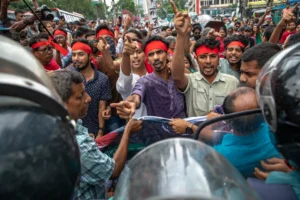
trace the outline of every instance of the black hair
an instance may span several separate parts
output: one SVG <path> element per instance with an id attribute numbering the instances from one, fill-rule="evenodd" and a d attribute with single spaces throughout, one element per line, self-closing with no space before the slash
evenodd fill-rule
<path id="1" fill-rule="evenodd" d="M 175 30 L 173 30 L 171 35 L 174 37 L 177 37 L 177 31 Z"/>
<path id="2" fill-rule="evenodd" d="M 238 24 L 241 25 L 241 22 L 240 21 L 236 21 L 234 24 L 234 25 Z"/>
<path id="3" fill-rule="evenodd" d="M 216 48 L 220 49 L 220 41 L 215 39 L 205 38 L 200 38 L 200 39 L 196 41 L 196 43 L 194 47 L 194 52 L 195 52 L 197 48 L 204 45 L 212 49 Z"/>
<path id="4" fill-rule="evenodd" d="M 226 27 L 222 26 L 219 28 L 219 31 L 222 30 L 225 32 L 225 38 L 227 35 L 227 31 Z"/>
<path id="5" fill-rule="evenodd" d="M 202 28 L 201 25 L 197 25 L 197 24 L 193 26 L 193 28 L 192 32 L 195 32 L 196 30 L 200 30 L 200 32 L 202 32 Z"/>
<path id="6" fill-rule="evenodd" d="M 147 30 L 143 29 L 139 31 L 141 34 L 143 38 L 146 38 L 148 33 Z"/>
<path id="7" fill-rule="evenodd" d="M 81 25 L 79 21 L 77 19 L 75 22 L 74 20 L 74 25 Z"/>
<path id="8" fill-rule="evenodd" d="M 93 30 L 90 30 L 85 34 L 85 38 L 92 36 L 95 36 L 96 34 L 97 33 Z"/>
<path id="9" fill-rule="evenodd" d="M 48 40 L 48 34 L 44 33 L 40 33 L 36 35 L 34 35 L 32 36 L 29 41 L 29 47 L 32 47 L 32 45 L 39 42 L 43 39 Z"/>
<path id="10" fill-rule="evenodd" d="M 228 32 L 229 29 L 233 31 L 233 27 L 229 27 L 227 30 Z"/>
<path id="11" fill-rule="evenodd" d="M 74 40 L 71 45 L 72 48 L 74 44 L 78 42 L 80 42 L 88 45 L 92 48 L 90 49 L 93 49 L 93 46 L 90 41 L 86 40 L 88 39 L 79 38 L 79 39 Z"/>
<path id="12" fill-rule="evenodd" d="M 132 33 L 136 35 L 138 38 L 138 39 L 142 40 L 143 38 L 143 37 L 140 31 L 139 31 L 135 29 L 130 29 L 132 30 L 128 30 L 124 35 L 124 36 L 128 33 Z"/>
<path id="13" fill-rule="evenodd" d="M 295 44 L 299 43 L 300 41 L 300 33 L 295 33 L 297 34 L 290 35 L 290 36 L 285 46 L 285 48 L 286 48 Z"/>
<path id="14" fill-rule="evenodd" d="M 269 41 L 274 30 L 274 26 L 269 26 L 266 28 L 265 29 L 263 33 L 264 38 L 265 36 L 266 41 Z"/>
<path id="15" fill-rule="evenodd" d="M 228 37 L 224 39 L 224 44 L 225 50 L 229 44 L 234 41 L 238 41 L 245 45 L 245 47 L 247 47 L 249 43 L 249 41 L 247 37 L 243 35 L 235 35 Z M 241 48 L 243 52 L 246 49 L 242 48 Z"/>
<path id="16" fill-rule="evenodd" d="M 185 57 L 188 61 L 190 65 L 190 68 L 194 69 L 195 70 L 196 70 L 193 64 L 191 54 L 185 54 Z"/>
<path id="17" fill-rule="evenodd" d="M 26 13 L 22 10 L 19 9 L 15 10 L 14 15 L 16 16 L 18 14 L 22 14 Z"/>
<path id="18" fill-rule="evenodd" d="M 114 35 L 114 31 L 111 29 L 110 29 L 108 25 L 104 24 L 101 24 L 97 27 L 96 32 L 96 36 L 100 30 L 105 29 L 109 31 Z"/>
<path id="19" fill-rule="evenodd" d="M 161 31 L 165 31 L 171 27 L 167 26 L 163 26 L 161 29 Z"/>
<path id="20" fill-rule="evenodd" d="M 155 36 L 152 36 L 147 40 L 143 43 L 143 50 L 144 52 L 146 47 L 150 42 L 155 41 L 160 41 L 164 43 L 168 48 L 169 44 L 163 37 L 157 35 L 153 35 Z"/>
<path id="21" fill-rule="evenodd" d="M 264 42 L 253 47 L 244 52 L 241 58 L 242 61 L 244 62 L 257 61 L 258 65 L 258 68 L 262 68 L 268 60 L 281 50 L 281 48 L 276 44 L 271 43 L 267 42 Z"/>
<path id="22" fill-rule="evenodd" d="M 89 29 L 83 27 L 79 27 L 75 32 L 74 34 L 74 38 L 81 37 L 89 31 Z"/>

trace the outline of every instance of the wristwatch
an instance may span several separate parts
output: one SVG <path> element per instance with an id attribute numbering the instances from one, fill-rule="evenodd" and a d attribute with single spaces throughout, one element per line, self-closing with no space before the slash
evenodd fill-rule
<path id="1" fill-rule="evenodd" d="M 186 129 L 186 133 L 189 134 L 193 134 L 193 129 L 192 128 L 193 124 L 191 122 L 188 127 Z"/>

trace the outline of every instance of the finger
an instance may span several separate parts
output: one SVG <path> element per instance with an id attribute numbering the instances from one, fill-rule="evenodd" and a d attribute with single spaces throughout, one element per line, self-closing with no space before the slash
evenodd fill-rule
<path id="1" fill-rule="evenodd" d="M 174 0 L 170 0 L 170 3 L 172 7 L 174 14 L 177 14 L 178 10 L 174 2 L 172 1 Z"/>
<path id="2" fill-rule="evenodd" d="M 168 124 L 168 125 L 173 126 L 173 122 L 171 120 Z"/>
<path id="3" fill-rule="evenodd" d="M 103 45 L 104 43 L 105 47 L 107 44 L 106 40 L 102 37 L 99 37 L 99 43 L 101 41 Z"/>
<path id="4" fill-rule="evenodd" d="M 258 178 L 265 180 L 268 176 L 270 174 L 268 173 L 263 172 L 257 168 L 255 168 L 255 170 L 254 174 L 258 176 Z"/>
<path id="5" fill-rule="evenodd" d="M 126 41 L 129 41 L 127 42 L 132 43 L 132 41 L 130 37 L 128 36 L 126 36 Z"/>
<path id="6" fill-rule="evenodd" d="M 284 163 L 284 160 L 279 158 L 270 158 L 272 159 L 267 159 L 267 162 L 270 163 L 276 164 L 279 163 Z"/>
<path id="7" fill-rule="evenodd" d="M 110 107 L 119 108 L 124 106 L 124 102 L 120 102 L 118 103 L 112 103 L 111 102 Z"/>

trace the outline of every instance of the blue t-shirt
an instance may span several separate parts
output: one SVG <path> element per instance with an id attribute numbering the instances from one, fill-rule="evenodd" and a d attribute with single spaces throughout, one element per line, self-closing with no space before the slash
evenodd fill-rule
<path id="1" fill-rule="evenodd" d="M 270 137 L 270 132 L 268 127 L 266 123 L 261 123 L 261 124 L 256 133 L 252 134 L 244 135 L 235 135 L 232 133 L 224 133 L 224 134 L 220 143 L 214 146 L 214 149 L 226 158 L 230 162 L 246 177 L 253 176 L 254 168 L 260 166 L 260 161 L 268 159 L 274 157 L 282 158 L 282 157 L 274 145 Z"/>

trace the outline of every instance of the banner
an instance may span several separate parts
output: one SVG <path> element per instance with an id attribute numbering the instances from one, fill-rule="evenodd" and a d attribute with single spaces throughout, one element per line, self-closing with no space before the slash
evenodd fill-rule
<path id="1" fill-rule="evenodd" d="M 158 8 L 157 9 L 156 0 L 146 0 L 148 9 L 148 17 L 150 21 L 150 25 L 151 24 L 153 25 L 153 29 L 152 34 L 155 35 L 160 33 L 161 31 L 161 26 L 160 28 L 158 17 L 156 13 Z"/>
<path id="2" fill-rule="evenodd" d="M 178 137 L 193 138 L 193 135 L 189 134 L 177 134 L 173 131 L 172 127 L 167 124 L 172 120 L 164 118 L 151 116 L 148 116 L 139 118 L 139 120 L 143 120 L 142 129 L 136 133 L 132 134 L 130 138 L 129 148 L 128 155 L 128 160 L 141 150 L 150 145 L 158 141 L 169 138 Z M 117 149 L 125 129 L 125 126 L 124 126 L 96 140 L 99 149 L 104 153 L 112 157 Z M 199 125 L 202 122 L 206 120 L 206 116 L 202 117 L 196 117 L 183 119 L 193 124 Z"/>

